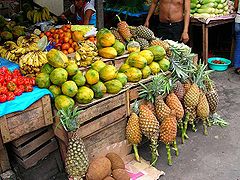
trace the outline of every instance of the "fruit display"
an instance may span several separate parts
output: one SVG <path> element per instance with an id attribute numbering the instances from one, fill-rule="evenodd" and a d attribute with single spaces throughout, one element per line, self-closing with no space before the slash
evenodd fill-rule
<path id="1" fill-rule="evenodd" d="M 16 69 L 15 69 L 11 72 L 7 67 L 3 66 L 0 69 L 0 103 L 5 103 L 3 102 L 14 100 L 16 96 L 20 96 L 25 92 L 29 92 L 33 91 L 33 87 L 35 84 L 35 80 L 34 78 L 26 77 L 22 76 L 20 70 Z"/>
<path id="2" fill-rule="evenodd" d="M 196 18 L 202 18 L 206 19 L 212 17 L 227 15 L 233 12 L 233 8 L 232 7 L 233 2 L 229 0 L 205 0 L 201 1 L 195 0 L 191 0 L 191 15 Z"/>
<path id="3" fill-rule="evenodd" d="M 46 7 L 42 7 L 42 8 L 31 10 L 30 9 L 27 13 L 27 19 L 35 24 L 36 23 L 44 21 L 48 21 L 52 19 L 51 15 L 50 14 L 49 9 Z"/>

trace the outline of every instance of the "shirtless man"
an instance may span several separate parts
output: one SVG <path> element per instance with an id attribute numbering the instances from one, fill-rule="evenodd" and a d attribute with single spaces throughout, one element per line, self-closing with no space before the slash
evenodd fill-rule
<path id="1" fill-rule="evenodd" d="M 151 5 L 144 25 L 149 28 L 149 21 L 156 7 L 158 8 L 160 12 L 159 17 L 158 30 L 157 37 L 159 37 L 163 39 L 168 39 L 176 41 L 181 41 L 185 43 L 188 42 L 189 38 L 188 32 L 190 17 L 190 0 L 160 0 L 159 5 L 158 7 L 157 6 L 157 4 L 159 0 L 152 0 L 152 4 Z"/>

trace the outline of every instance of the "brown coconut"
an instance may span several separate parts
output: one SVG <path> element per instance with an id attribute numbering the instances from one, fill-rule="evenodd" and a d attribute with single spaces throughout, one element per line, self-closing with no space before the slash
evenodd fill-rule
<path id="1" fill-rule="evenodd" d="M 114 153 L 110 152 L 112 153 L 108 153 L 106 156 L 111 162 L 112 170 L 119 169 L 125 169 L 125 165 L 122 159 L 118 154 Z"/>
<path id="2" fill-rule="evenodd" d="M 113 177 L 109 176 L 107 176 L 107 177 L 102 180 L 115 180 Z"/>
<path id="3" fill-rule="evenodd" d="M 105 157 L 100 157 L 96 159 L 91 162 L 89 166 L 88 171 L 86 175 L 86 179 L 89 180 L 101 180 L 105 178 L 106 177 L 111 175 L 111 163 L 109 159 Z"/>
<path id="4" fill-rule="evenodd" d="M 114 170 L 113 170 L 112 174 L 114 179 L 117 180 L 130 180 L 130 177 L 127 171 L 123 169 L 116 169 Z"/>

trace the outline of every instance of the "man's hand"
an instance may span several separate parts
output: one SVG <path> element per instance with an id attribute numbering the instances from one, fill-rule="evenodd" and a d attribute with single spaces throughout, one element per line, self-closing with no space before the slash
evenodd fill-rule
<path id="1" fill-rule="evenodd" d="M 149 27 L 149 21 L 146 20 L 144 24 L 145 27 Z"/>
<path id="2" fill-rule="evenodd" d="M 187 32 L 183 32 L 180 40 L 184 43 L 187 43 L 189 40 L 189 36 Z"/>

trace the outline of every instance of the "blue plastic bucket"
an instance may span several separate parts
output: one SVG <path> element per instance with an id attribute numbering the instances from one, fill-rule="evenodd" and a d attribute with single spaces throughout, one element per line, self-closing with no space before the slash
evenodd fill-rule
<path id="1" fill-rule="evenodd" d="M 208 64 L 210 69 L 218 71 L 224 71 L 228 69 L 228 67 L 231 63 L 231 61 L 225 58 L 217 57 L 211 57 L 213 58 L 208 58 Z M 215 64 L 213 61 L 215 60 L 219 60 L 223 62 L 225 63 L 223 64 Z"/>

